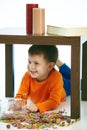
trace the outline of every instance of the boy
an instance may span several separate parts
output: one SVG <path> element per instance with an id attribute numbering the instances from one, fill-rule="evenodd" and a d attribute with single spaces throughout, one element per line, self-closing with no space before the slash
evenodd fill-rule
<path id="1" fill-rule="evenodd" d="M 23 106 L 28 110 L 33 112 L 37 112 L 37 111 L 41 112 L 45 112 L 46 111 L 55 109 L 59 106 L 62 101 L 65 101 L 66 94 L 65 90 L 63 86 L 63 81 L 62 76 L 54 67 L 58 58 L 58 50 L 55 45 L 33 45 L 29 48 L 28 53 L 28 67 L 29 71 L 25 73 L 25 74 L 22 79 L 18 92 L 15 98 L 19 99 L 20 98 L 25 100 L 20 101 L 17 100 L 13 102 L 10 106 L 10 109 L 17 110 L 21 110 Z M 29 99 L 34 102 L 29 104 L 25 101 L 28 99 Z"/>

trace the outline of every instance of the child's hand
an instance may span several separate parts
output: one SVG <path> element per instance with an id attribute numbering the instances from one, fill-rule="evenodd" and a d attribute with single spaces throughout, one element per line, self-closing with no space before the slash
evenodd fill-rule
<path id="1" fill-rule="evenodd" d="M 59 59 L 57 59 L 56 65 L 59 67 L 61 67 L 64 63 Z"/>
<path id="2" fill-rule="evenodd" d="M 17 111 L 18 110 L 22 110 L 22 108 L 25 104 L 25 101 L 21 100 L 16 100 L 12 102 L 11 102 L 9 106 L 9 110 Z"/>
<path id="3" fill-rule="evenodd" d="M 19 103 L 16 101 L 14 101 L 10 103 L 9 106 L 9 110 L 11 110 L 15 111 L 21 109 Z"/>
<path id="4" fill-rule="evenodd" d="M 33 104 L 31 104 L 26 105 L 25 109 L 26 107 L 26 110 L 33 112 L 37 112 L 38 110 L 38 109 L 36 105 L 32 103 Z"/>

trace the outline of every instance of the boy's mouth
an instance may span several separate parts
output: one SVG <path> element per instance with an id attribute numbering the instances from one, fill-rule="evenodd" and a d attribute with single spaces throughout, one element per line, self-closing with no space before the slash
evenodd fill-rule
<path id="1" fill-rule="evenodd" d="M 37 71 L 31 71 L 29 72 L 33 75 L 37 73 Z"/>

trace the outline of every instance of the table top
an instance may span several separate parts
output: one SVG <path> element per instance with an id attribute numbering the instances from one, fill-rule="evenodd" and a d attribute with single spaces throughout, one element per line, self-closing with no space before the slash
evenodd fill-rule
<path id="1" fill-rule="evenodd" d="M 0 30 L 0 34 L 10 34 L 13 35 L 11 34 L 24 35 L 28 35 L 26 32 L 26 28 L 22 27 L 4 27 L 6 28 L 1 28 Z M 48 34 L 46 32 L 45 35 L 49 35 L 49 36 L 53 35 L 54 36 L 63 36 L 61 37 L 65 36 L 70 37 L 74 37 L 75 36 L 80 37 L 80 35 L 68 35 L 70 36 L 66 35 L 58 35 Z M 40 35 L 44 35 L 45 34 L 40 34 Z"/>
<path id="2" fill-rule="evenodd" d="M 68 36 L 70 37 L 64 36 L 50 35 L 44 34 L 46 35 L 38 35 L 26 34 L 26 29 L 24 28 L 17 28 L 13 27 L 15 28 L 4 28 L 0 29 L 0 43 L 13 44 L 17 43 L 22 44 L 26 44 L 24 43 L 29 44 L 53 44 L 54 46 L 54 44 L 58 45 L 56 44 L 61 45 L 70 45 L 74 44 L 72 45 L 80 44 L 80 37 L 78 36 Z"/>

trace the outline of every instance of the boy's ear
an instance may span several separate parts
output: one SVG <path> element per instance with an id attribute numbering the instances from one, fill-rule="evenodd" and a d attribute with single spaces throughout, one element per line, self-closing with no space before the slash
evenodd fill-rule
<path id="1" fill-rule="evenodd" d="M 50 62 L 49 65 L 49 70 L 52 70 L 54 68 L 55 64 L 54 62 Z"/>

